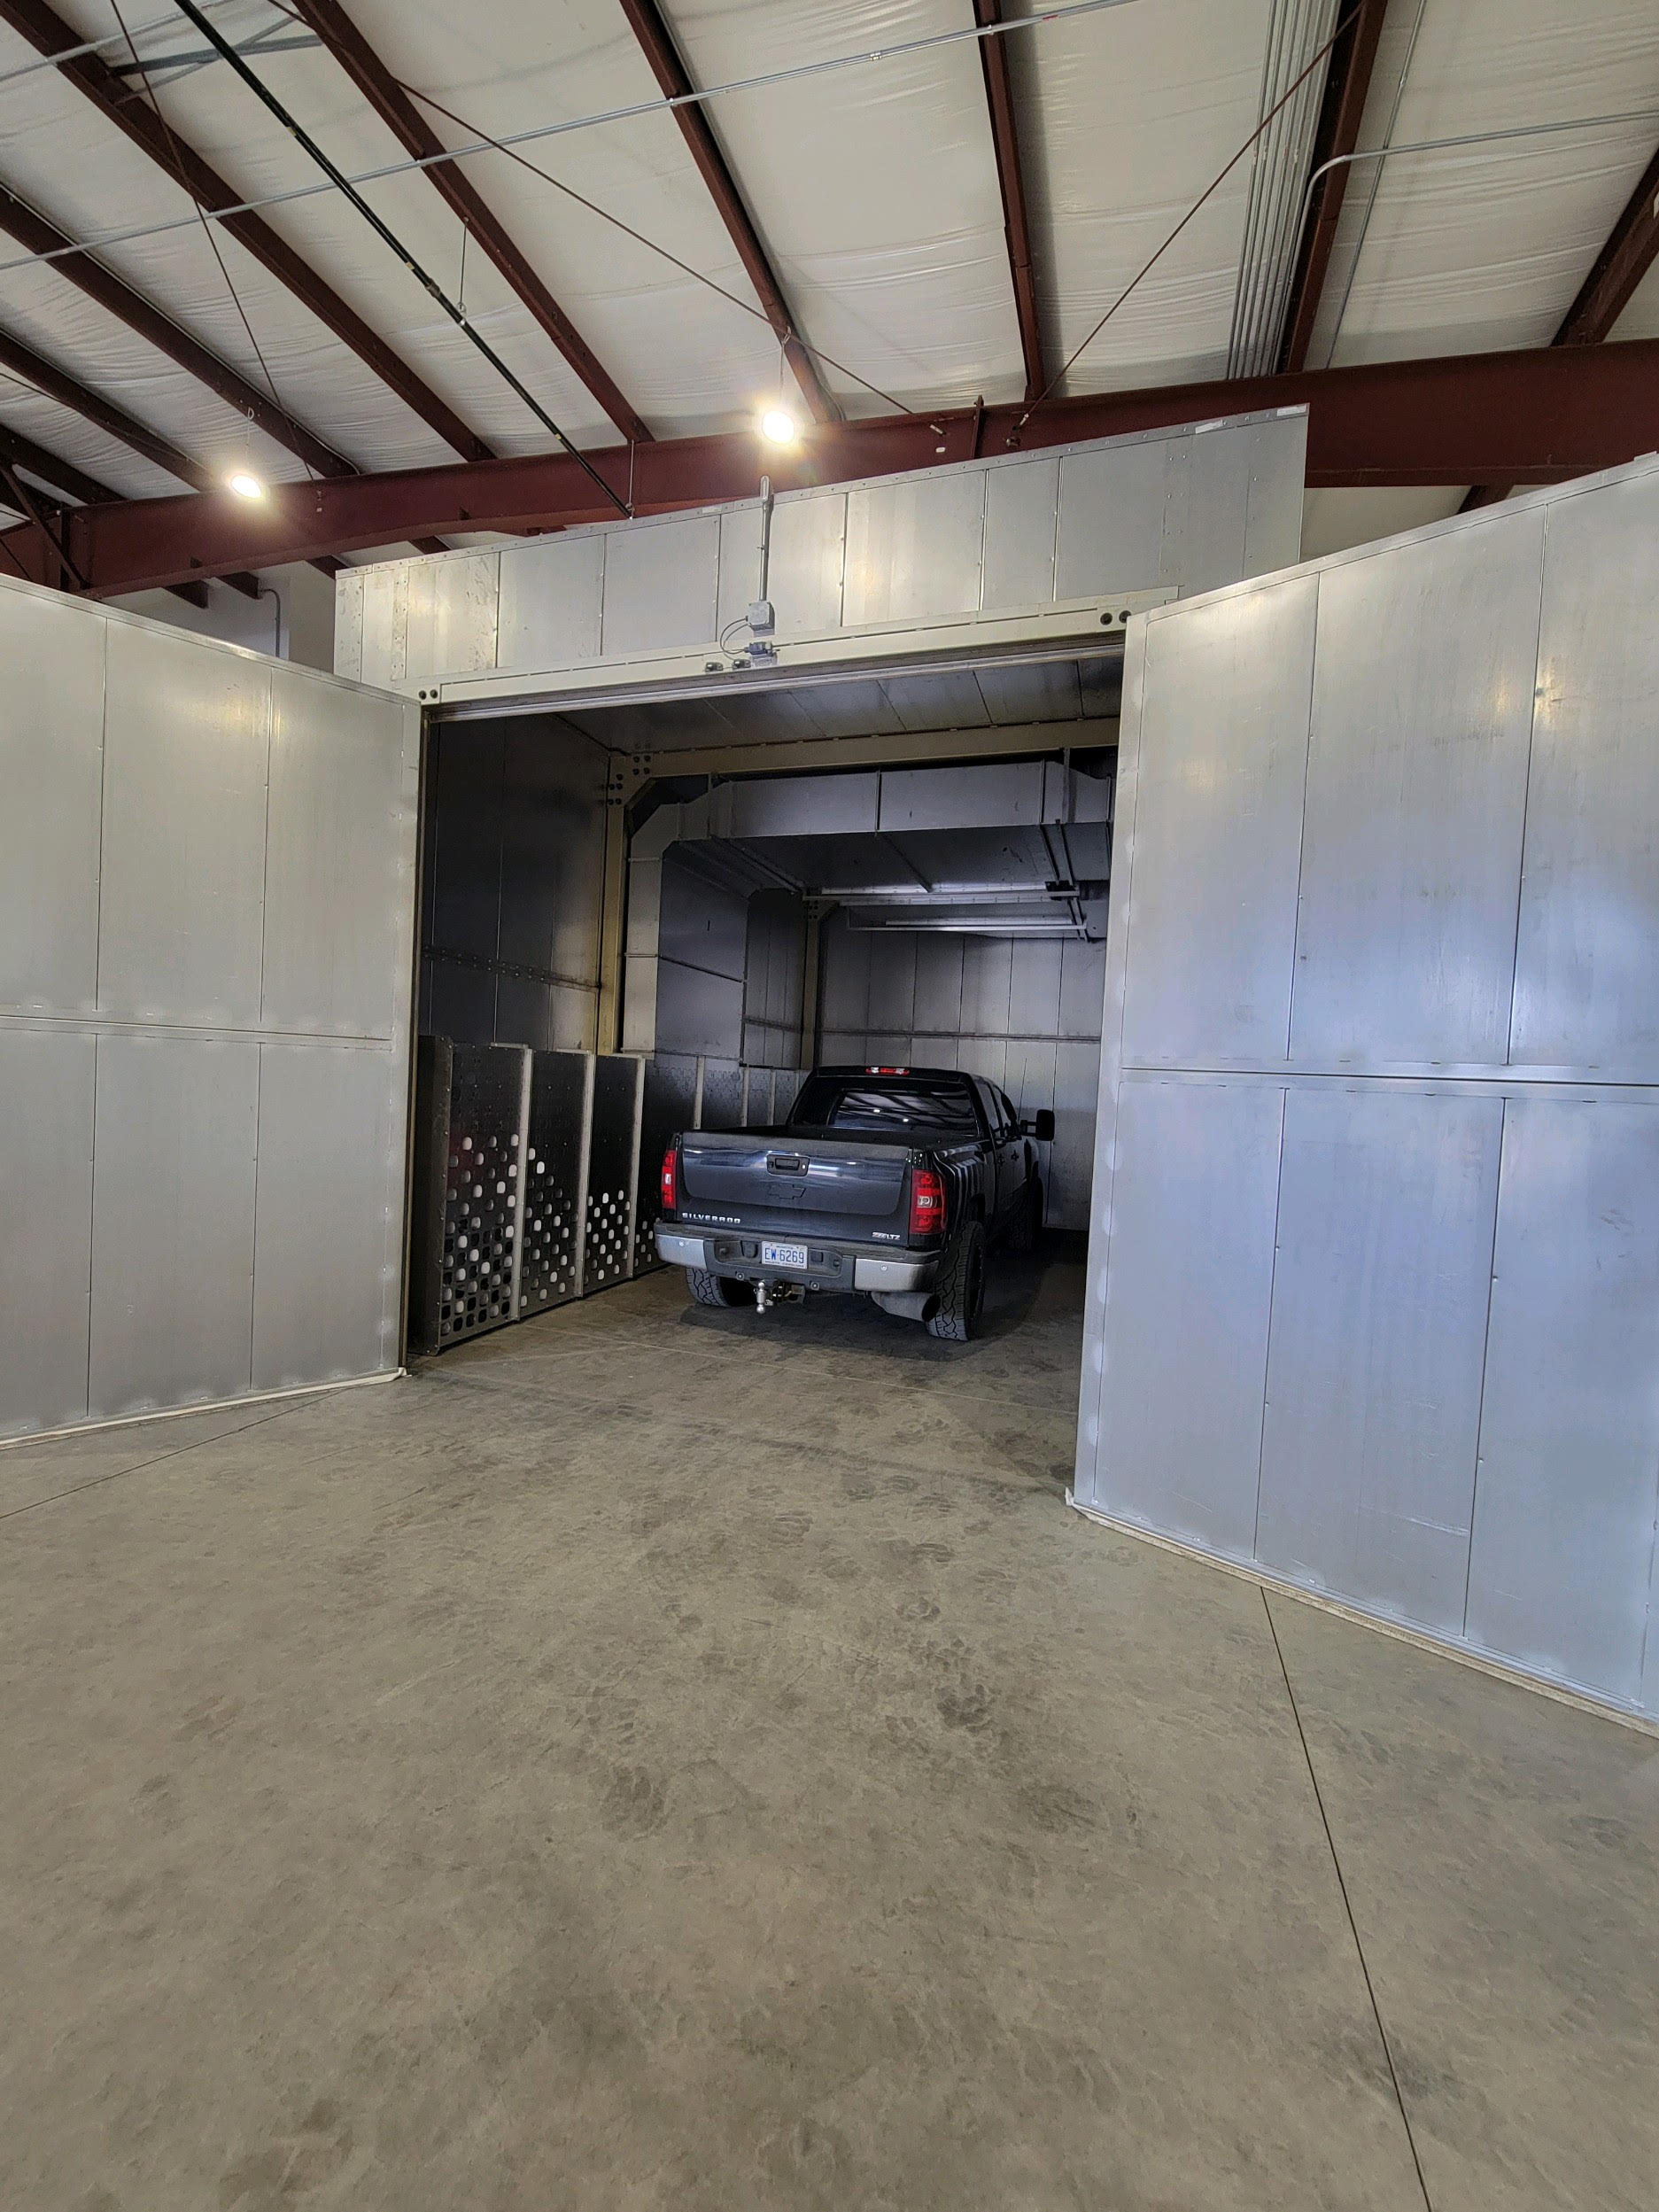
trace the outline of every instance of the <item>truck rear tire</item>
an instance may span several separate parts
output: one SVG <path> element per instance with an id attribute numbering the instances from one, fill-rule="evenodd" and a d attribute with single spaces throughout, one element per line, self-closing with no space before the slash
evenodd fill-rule
<path id="1" fill-rule="evenodd" d="M 1010 1233 L 1010 1246 L 1014 1252 L 1027 1253 L 1035 1248 L 1040 1233 L 1043 1216 L 1043 1192 L 1040 1178 L 1034 1174 L 1022 1195 Z"/>
<path id="2" fill-rule="evenodd" d="M 978 1221 L 970 1221 L 942 1254 L 937 1282 L 938 1310 L 925 1325 L 931 1336 L 946 1340 L 962 1342 L 969 1340 L 977 1327 L 983 1301 L 986 1243 L 985 1230 Z"/>
<path id="3" fill-rule="evenodd" d="M 687 1286 L 694 1301 L 702 1306 L 729 1308 L 754 1305 L 753 1285 L 720 1277 L 709 1271 L 687 1268 L 686 1271 Z"/>

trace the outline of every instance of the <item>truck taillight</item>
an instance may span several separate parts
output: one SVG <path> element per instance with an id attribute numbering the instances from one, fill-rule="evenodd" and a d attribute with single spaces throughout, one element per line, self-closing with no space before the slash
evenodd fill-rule
<path id="1" fill-rule="evenodd" d="M 665 1212 L 677 1211 L 678 1160 L 678 1146 L 671 1144 L 663 1155 L 661 1170 L 661 1206 Z"/>
<path id="2" fill-rule="evenodd" d="M 925 1168 L 912 1169 L 910 1204 L 909 1228 L 912 1236 L 942 1233 L 945 1224 L 945 1195 L 943 1179 L 938 1172 Z"/>

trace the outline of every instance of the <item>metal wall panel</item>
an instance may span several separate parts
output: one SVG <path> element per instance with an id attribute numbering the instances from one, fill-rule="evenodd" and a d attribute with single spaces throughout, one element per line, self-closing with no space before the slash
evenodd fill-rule
<path id="1" fill-rule="evenodd" d="M 643 1068 L 640 1161 L 635 1196 L 634 1272 L 641 1273 L 659 1265 L 652 1236 L 661 1211 L 661 1168 L 664 1153 L 673 1134 L 692 1128 L 695 1122 L 698 1066 L 695 1059 L 658 1056 L 645 1062 Z"/>
<path id="2" fill-rule="evenodd" d="M 767 588 L 782 639 L 993 611 L 1002 616 L 1164 586 L 1188 592 L 1297 557 L 1306 443 L 1306 415 L 1294 412 L 1144 433 L 1033 454 L 956 462 L 845 487 L 779 495 L 772 506 Z M 451 671 L 531 678 L 608 659 L 709 647 L 760 593 L 760 502 L 751 499 L 688 516 L 628 520 L 492 555 L 440 555 L 354 571 L 341 580 L 337 667 L 368 682 L 420 690 Z M 500 562 L 493 638 L 484 571 L 469 563 Z M 510 711 L 513 683 L 486 687 Z"/>
<path id="3" fill-rule="evenodd" d="M 1254 1538 L 1283 1097 L 1281 1085 L 1237 1078 L 1203 1083 L 1136 1075 L 1124 1083 L 1120 1098 L 1105 1316 L 1097 1435 L 1083 1434 L 1096 1469 L 1091 1503 L 1236 1558 L 1251 1556 Z"/>
<path id="4" fill-rule="evenodd" d="M 399 1360 L 398 1250 L 403 1210 L 403 1126 L 407 1104 L 399 1064 L 391 1051 L 268 1042 L 260 1046 L 257 1191 L 252 1319 L 252 1388 L 275 1390 L 395 1368 Z"/>
<path id="5" fill-rule="evenodd" d="M 1296 1062 L 1501 1064 L 1506 1057 L 1514 976 L 1516 920 L 1542 578 L 1543 511 L 1528 506 L 1451 535 L 1429 535 L 1322 573 L 1291 1041 Z"/>
<path id="6" fill-rule="evenodd" d="M 1136 1065 L 1262 1066 L 1283 1058 L 1288 1037 L 1318 578 L 1310 575 L 1196 607 L 1182 622 L 1149 625 L 1139 787 L 1133 835 L 1120 843 L 1116 868 L 1127 873 L 1132 955 L 1125 995 L 1124 1052 Z"/>
<path id="7" fill-rule="evenodd" d="M 0 896 L 20 886 L 35 911 L 31 924 L 0 927 L 0 959 L 18 962 L 19 1005 L 53 1013 L 50 1025 L 0 1005 L 6 1114 L 0 1133 L 4 1250 L 16 1257 L 19 1306 L 0 1331 L 0 1430 L 23 1431 L 396 1367 L 419 760 L 419 724 L 413 706 L 142 620 L 0 584 L 0 637 L 9 639 L 7 718 L 0 721 L 0 834 L 26 831 L 30 852 L 7 855 Z M 353 1103 L 370 1090 L 381 1102 L 368 1148 Z M 262 1131 L 266 1205 L 256 1239 L 254 1189 Z M 260 1360 L 253 1357 L 254 1286 L 263 1250 Z M 300 1080 L 327 1063 L 340 1093 Z"/>
<path id="8" fill-rule="evenodd" d="M 383 688 L 401 687 L 404 682 L 404 642 L 407 627 L 407 563 L 371 567 L 358 572 L 356 588 L 360 605 L 357 679 L 368 686 Z M 337 673 L 349 672 L 337 656 Z"/>
<path id="9" fill-rule="evenodd" d="M 112 1417 L 167 1406 L 232 1397 L 252 1387 L 252 1338 L 260 1050 L 258 1044 L 106 1033 L 98 1037 L 93 1198 L 89 1400 L 92 1417 Z"/>
<path id="10" fill-rule="evenodd" d="M 1054 598 L 1060 462 L 1056 458 L 1035 458 L 1022 465 L 1001 465 L 987 470 L 981 607 L 987 610 L 1048 605 Z"/>
<path id="11" fill-rule="evenodd" d="M 1643 1644 L 1655 1635 L 1651 1609 L 1655 1517 L 1659 1497 L 1659 1101 L 1540 1090 L 1508 1101 L 1469 1598 L 1468 1631 L 1476 1643 L 1528 1667 L 1631 1704 L 1642 1696 Z"/>
<path id="12" fill-rule="evenodd" d="M 251 1027 L 259 1022 L 271 679 L 270 663 L 147 625 L 110 624 L 106 635 L 109 699 L 120 704 L 105 723 L 98 1003 L 102 1011 L 138 1020 Z"/>
<path id="13" fill-rule="evenodd" d="M 732 1130 L 742 1127 L 742 1067 L 736 1062 L 707 1059 L 704 1062 L 699 1127 L 715 1130 Z"/>
<path id="14" fill-rule="evenodd" d="M 1653 461 L 1323 561 L 1280 583 L 1157 610 L 1132 627 L 1125 670 L 1077 1499 L 1636 1711 L 1655 1709 L 1654 1580 L 1659 1496 L 1659 1106 L 1650 971 L 1659 943 L 1659 870 L 1652 865 L 1651 597 L 1659 465 Z M 1193 1512 L 1189 1468 L 1167 1446 L 1193 1418 L 1192 1391 L 1259 1316 L 1259 1285 L 1218 1238 L 1240 1151 L 1260 1140 L 1251 1082 L 1211 1071 L 1253 1053 L 1257 1090 L 1287 1092 L 1283 1186 L 1275 1197 L 1271 1351 L 1263 1427 L 1206 1444 L 1212 1479 L 1232 1507 L 1259 1482 L 1260 1526 Z M 1243 867 L 1205 842 L 1242 811 L 1217 783 L 1230 769 L 1227 669 L 1205 689 L 1204 658 L 1230 629 L 1270 672 L 1258 739 L 1283 754 L 1274 831 L 1242 825 Z M 1260 944 L 1275 1005 L 1291 1005 L 1289 1063 L 1277 1020 L 1239 1019 L 1224 967 L 1237 939 Z M 1153 1127 L 1143 1101 L 1165 1052 L 1164 1082 L 1224 1101 L 1177 1132 Z M 1172 1176 L 1215 1196 L 1144 1215 Z M 1314 633 L 1282 617 L 1311 583 L 1320 594 Z M 1226 881 L 1207 938 L 1194 924 L 1218 875 Z M 1306 793 L 1294 775 L 1313 675 Z M 1163 1312 L 1185 1368 L 1147 1333 Z M 1123 1417 L 1138 1424 L 1136 1449 L 1118 1449 Z M 1300 879 L 1294 952 L 1285 938 Z"/>
<path id="15" fill-rule="evenodd" d="M 531 671 L 570 666 L 599 657 L 605 537 L 598 532 L 562 534 L 528 545 L 503 549 L 500 558 L 500 601 L 498 623 L 498 665 Z"/>
<path id="16" fill-rule="evenodd" d="M 777 609 L 779 632 L 786 635 L 833 629 L 841 623 L 847 520 L 847 495 L 841 492 L 828 492 L 802 498 L 787 498 L 777 502 L 772 514 L 768 589 Z"/>
<path id="17" fill-rule="evenodd" d="M 1128 445 L 1067 454 L 1062 461 L 1056 560 L 1055 595 L 1061 601 L 1135 588 L 1161 578 L 1166 491 L 1170 441 L 1156 439 Z"/>
<path id="18" fill-rule="evenodd" d="M 662 522 L 638 523 L 607 533 L 601 649 L 606 657 L 714 641 L 720 531 L 718 516 L 700 515 Z"/>
<path id="19" fill-rule="evenodd" d="M 1655 703 L 1659 689 L 1659 477 L 1650 476 L 1551 503 L 1548 520 L 1510 1058 L 1516 1064 L 1582 1067 L 1635 1080 L 1659 1078 L 1659 745 L 1655 742 Z"/>
<path id="20" fill-rule="evenodd" d="M 985 482 L 983 471 L 947 472 L 902 478 L 860 487 L 849 493 L 843 619 L 849 626 L 975 610 L 979 607 Z"/>
<path id="21" fill-rule="evenodd" d="M 473 672 L 496 665 L 500 594 L 499 555 L 492 551 L 456 555 L 431 566 L 434 586 L 431 673 Z"/>
<path id="22" fill-rule="evenodd" d="M 407 963 L 418 764 L 404 758 L 400 741 L 407 709 L 398 701 L 365 702 L 347 724 L 339 714 L 337 695 L 286 668 L 273 672 L 260 1012 L 268 1027 L 390 1037 L 395 1020 L 398 978 Z"/>
<path id="23" fill-rule="evenodd" d="M 0 1098 L 4 1101 L 0 1147 L 0 1435 L 72 1424 L 87 1418 L 95 1041 L 89 1034 L 62 1030 L 0 1030 Z"/>
<path id="24" fill-rule="evenodd" d="M 1271 422 L 1252 425 L 1252 452 L 1242 574 L 1248 578 L 1297 565 L 1301 557 L 1305 506 L 1304 475 L 1306 419 L 1283 415 Z M 1184 595 L 1191 595 L 1191 587 L 1183 581 Z"/>
<path id="25" fill-rule="evenodd" d="M 2 1007 L 90 1013 L 97 998 L 98 887 L 105 677 L 105 625 L 93 613 L 48 595 L 28 597 L 0 594 L 0 665 L 6 672 L 0 697 L 0 1002 Z"/>
<path id="26" fill-rule="evenodd" d="M 1446 1634 L 1462 1633 L 1503 1110 L 1501 1098 L 1335 1086 L 1290 1090 L 1286 1103 L 1256 1555 L 1265 1566 Z"/>
<path id="27" fill-rule="evenodd" d="M 353 681 L 361 681 L 363 646 L 364 577 L 362 570 L 348 566 L 336 578 L 333 660 L 335 674 Z"/>

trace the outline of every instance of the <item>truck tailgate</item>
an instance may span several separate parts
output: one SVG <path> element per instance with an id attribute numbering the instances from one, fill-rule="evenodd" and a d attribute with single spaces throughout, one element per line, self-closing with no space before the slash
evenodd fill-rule
<path id="1" fill-rule="evenodd" d="M 771 1132 L 684 1135 L 680 1148 L 680 1178 L 685 1198 L 694 1205 L 757 1215 L 782 1212 L 886 1220 L 897 1213 L 904 1190 L 908 1145 L 881 1143 L 793 1137 Z"/>

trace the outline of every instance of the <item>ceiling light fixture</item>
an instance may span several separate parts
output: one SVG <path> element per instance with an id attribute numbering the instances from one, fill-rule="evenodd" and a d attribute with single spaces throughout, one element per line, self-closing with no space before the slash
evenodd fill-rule
<path id="1" fill-rule="evenodd" d="M 762 414 L 759 426 L 762 437 L 770 443 L 780 446 L 791 445 L 795 441 L 798 432 L 795 419 L 785 408 L 772 406 Z"/>
<path id="2" fill-rule="evenodd" d="M 228 480 L 229 489 L 238 497 L 249 501 L 260 500 L 265 496 L 265 487 L 259 478 L 245 470 L 232 475 Z"/>

